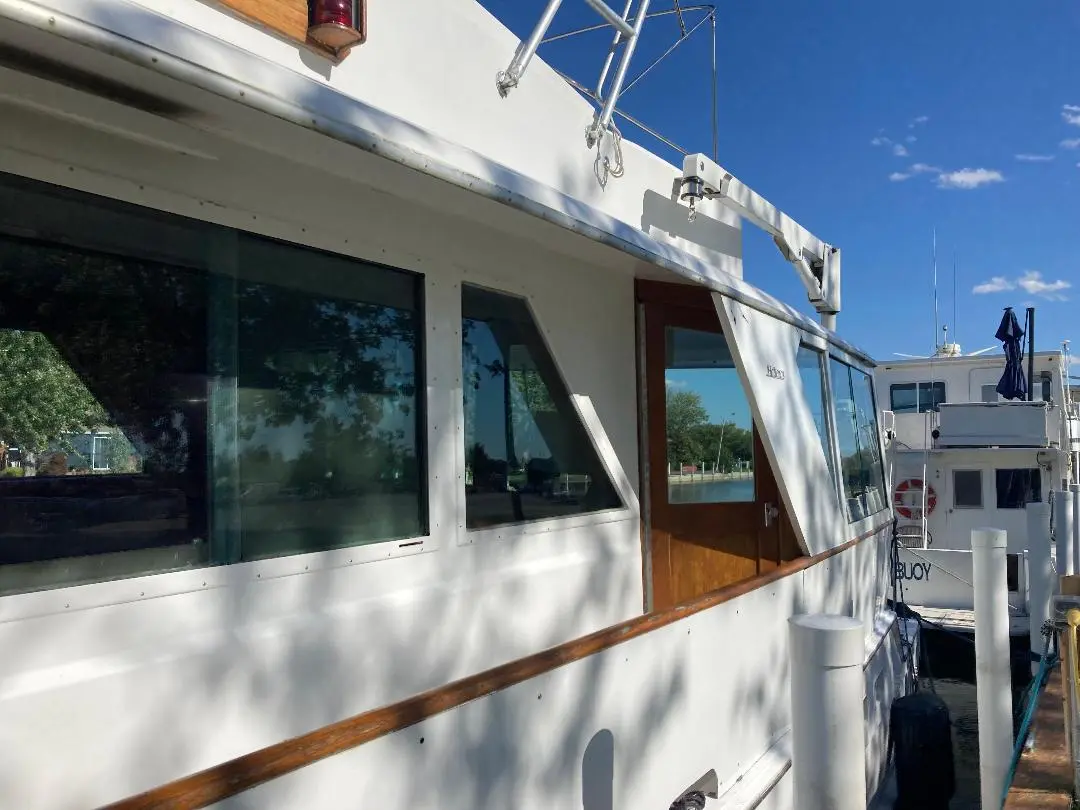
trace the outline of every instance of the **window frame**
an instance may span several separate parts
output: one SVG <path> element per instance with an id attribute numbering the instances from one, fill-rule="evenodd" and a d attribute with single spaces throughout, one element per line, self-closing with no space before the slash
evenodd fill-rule
<path id="1" fill-rule="evenodd" d="M 884 511 L 891 509 L 892 497 L 889 484 L 884 445 L 882 441 L 881 426 L 877 400 L 877 388 L 873 374 L 842 353 L 831 349 L 828 356 L 830 363 L 835 362 L 845 367 L 848 384 L 848 391 L 853 407 L 855 403 L 855 393 L 852 372 L 857 372 L 868 378 L 871 403 L 871 413 L 874 423 L 877 454 L 881 468 L 881 486 L 882 507 L 854 518 L 848 511 L 848 498 L 842 467 L 843 455 L 839 446 L 839 431 L 836 437 L 838 468 L 837 479 L 841 513 L 849 526 L 854 526 L 870 519 Z M 835 414 L 839 402 L 833 390 L 831 408 Z M 855 440 L 859 442 L 859 428 L 854 410 L 852 416 L 855 423 Z M 833 375 L 830 368 L 828 376 L 831 384 Z"/>
<path id="2" fill-rule="evenodd" d="M 982 468 L 953 468 L 950 483 L 952 491 L 952 508 L 966 510 L 981 510 L 986 508 L 986 501 L 984 489 L 985 483 Z M 956 484 L 956 477 L 958 473 L 976 473 L 979 477 L 979 501 L 978 505 L 965 504 L 958 504 L 957 497 L 958 488 Z"/>
<path id="3" fill-rule="evenodd" d="M 917 381 L 898 382 L 890 384 L 889 397 L 890 409 L 896 414 L 915 414 L 919 415 L 938 411 L 940 404 L 948 404 L 948 389 L 944 380 L 919 380 Z M 895 405 L 895 394 L 898 389 L 907 389 L 913 388 L 916 395 L 916 408 L 912 410 L 908 409 L 898 410 Z M 921 395 L 924 386 L 930 390 L 930 401 L 935 401 L 934 391 L 940 386 L 941 398 L 934 406 L 923 409 Z"/>
<path id="4" fill-rule="evenodd" d="M 637 514 L 639 509 L 637 496 L 616 455 L 610 451 L 612 445 L 596 413 L 586 413 L 582 408 L 583 400 L 576 395 L 551 340 L 549 331 L 532 298 L 520 291 L 507 289 L 497 284 L 471 275 L 454 286 L 456 293 L 456 345 L 458 358 L 455 368 L 459 385 L 464 386 L 461 326 L 464 319 L 462 303 L 464 286 L 470 286 L 494 294 L 516 299 L 522 302 L 533 322 L 542 346 L 548 353 L 559 379 L 569 394 L 569 402 L 622 504 L 616 507 L 595 511 L 474 529 L 466 528 L 466 496 L 464 488 L 466 461 L 464 402 L 464 390 L 456 398 L 457 423 L 461 431 L 461 440 L 454 442 L 456 448 L 459 485 L 455 489 L 458 528 L 456 542 L 459 547 L 485 543 L 511 541 L 532 536 L 623 521 Z"/>
<path id="5" fill-rule="evenodd" d="M 0 601 L 16 618 L 21 614 L 114 604 L 228 585 L 240 581 L 270 579 L 437 551 L 440 536 L 454 530 L 431 483 L 447 475 L 447 464 L 435 457 L 436 442 L 460 424 L 451 408 L 448 417 L 435 418 L 431 403 L 455 388 L 452 380 L 445 380 L 437 391 L 433 380 L 440 379 L 447 361 L 428 347 L 454 344 L 453 340 L 431 339 L 435 329 L 428 315 L 432 288 L 459 288 L 450 279 L 433 286 L 421 268 L 409 262 L 381 263 L 372 256 L 314 245 L 302 227 L 276 227 L 272 233 L 249 230 L 241 225 L 202 219 L 186 214 L 160 210 L 143 204 L 0 172 L 0 199 L 16 198 L 35 203 L 30 216 L 0 216 L 0 236 L 63 249 L 113 255 L 130 260 L 181 266 L 206 274 L 209 285 L 234 286 L 238 271 L 237 246 L 241 237 L 276 242 L 307 252 L 322 253 L 362 268 L 366 266 L 410 275 L 415 279 L 418 347 L 416 365 L 417 446 L 426 459 L 420 463 L 423 491 L 418 501 L 427 532 L 416 537 L 388 539 L 332 549 L 302 551 L 254 560 L 235 560 L 222 554 L 215 527 L 210 531 L 208 560 L 180 567 L 157 566 L 100 578 L 89 575 L 76 581 L 53 581 L 53 577 L 28 576 L 41 582 L 0 594 Z M 56 232 L 53 223 L 68 220 L 72 213 L 90 212 L 90 222 L 146 223 L 163 229 L 168 238 L 154 243 L 132 227 L 91 228 L 76 216 L 74 230 Z M 105 557 L 134 557 L 148 550 L 138 550 L 41 561 L 58 567 L 80 560 L 109 562 Z M 219 406 L 235 407 L 235 386 L 225 385 Z M 207 510 L 212 528 L 220 525 L 212 496 Z M 183 233 L 196 231 L 203 244 L 196 249 Z M 208 385 L 207 425 L 213 424 L 210 400 L 216 388 Z M 214 474 L 215 460 L 212 452 L 207 465 L 208 478 Z M 212 331 L 207 336 L 208 343 L 216 338 Z M 176 246 L 187 252 L 173 254 Z"/>
<path id="6" fill-rule="evenodd" d="M 995 499 L 994 508 L 1010 512 L 1025 510 L 1027 503 L 1046 503 L 1048 494 L 1044 489 L 1044 470 L 1039 467 L 995 467 L 994 471 Z M 1001 506 L 999 479 L 1002 473 L 1014 473 L 1016 472 L 1028 472 L 1029 480 L 1032 473 L 1038 474 L 1039 480 L 1038 492 L 1040 498 L 1036 501 L 1028 501 L 1018 506 Z"/>
<path id="7" fill-rule="evenodd" d="M 800 351 L 805 350 L 813 353 L 817 356 L 823 399 L 822 405 L 824 413 L 826 435 L 822 437 L 824 443 L 823 450 L 826 456 L 827 465 L 832 479 L 832 486 L 838 506 L 845 511 L 843 488 L 839 471 L 840 460 L 835 419 L 835 401 L 829 365 L 831 354 L 828 348 L 820 348 L 802 338 L 796 351 L 796 361 Z M 803 389 L 804 398 L 806 393 Z"/>

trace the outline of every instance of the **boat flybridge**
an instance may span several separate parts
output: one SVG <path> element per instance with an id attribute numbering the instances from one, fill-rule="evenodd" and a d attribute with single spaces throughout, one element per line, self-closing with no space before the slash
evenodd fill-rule
<path id="1" fill-rule="evenodd" d="M 912 631 L 886 608 L 892 524 L 869 358 L 833 333 L 840 306 L 839 254 L 701 153 L 674 167 L 616 133 L 610 118 L 649 4 L 620 16 L 598 0 L 589 1 L 617 31 L 601 107 L 534 56 L 559 3 L 523 43 L 474 0 L 344 3 L 298 0 L 0 0 L 0 741 L 0 805 L 12 808 L 557 808 L 755 807 L 794 808 L 789 618 L 808 612 L 854 617 L 866 712 L 853 722 L 863 754 L 844 761 L 869 796 L 885 774 L 888 707 L 909 686 Z M 824 327 L 744 279 L 740 228 L 764 227 L 803 280 Z"/>
<path id="2" fill-rule="evenodd" d="M 928 357 L 883 362 L 874 370 L 887 432 L 887 459 L 900 548 L 896 574 L 907 602 L 923 615 L 956 630 L 973 631 L 971 531 L 987 525 L 1006 530 L 1008 539 L 1007 559 L 1013 634 L 1028 634 L 1026 583 L 1030 549 L 1028 503 L 1053 503 L 1055 492 L 1066 492 L 1077 482 L 1075 456 L 1080 447 L 1076 405 L 1068 386 L 1069 360 L 1067 345 L 1061 351 L 1027 352 L 1020 365 L 1025 377 L 1024 396 L 1007 400 L 999 391 L 1007 363 L 1006 354 L 963 353 L 957 344 L 944 342 Z M 1051 515 L 1053 531 L 1060 534 L 1061 522 Z"/>

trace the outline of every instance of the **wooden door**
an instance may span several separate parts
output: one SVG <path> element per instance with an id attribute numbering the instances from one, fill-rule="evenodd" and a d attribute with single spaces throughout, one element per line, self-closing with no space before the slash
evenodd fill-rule
<path id="1" fill-rule="evenodd" d="M 646 410 L 649 505 L 648 541 L 652 575 L 652 608 L 661 610 L 769 571 L 801 554 L 781 504 L 778 486 L 750 416 L 748 402 L 710 296 L 691 297 L 691 288 L 661 289 L 670 285 L 642 284 L 638 288 L 644 311 Z"/>

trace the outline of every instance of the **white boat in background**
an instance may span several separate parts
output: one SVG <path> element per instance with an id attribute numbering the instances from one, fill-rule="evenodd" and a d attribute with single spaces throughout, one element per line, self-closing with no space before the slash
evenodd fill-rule
<path id="1" fill-rule="evenodd" d="M 793 808 L 789 620 L 796 613 L 844 614 L 862 623 L 865 757 L 845 761 L 873 796 L 886 773 L 889 705 L 910 686 L 914 628 L 887 609 L 892 522 L 869 358 L 836 335 L 840 255 L 701 153 L 675 167 L 614 132 L 610 119 L 531 52 L 544 32 L 522 43 L 474 0 L 344 3 L 298 0 L 0 0 L 0 441 L 19 449 L 20 467 L 0 478 L 0 805 L 12 808 L 363 808 L 664 810 L 698 790 L 715 807 Z M 740 254 L 743 224 L 768 230 L 804 282 L 823 325 L 754 287 Z M 731 412 L 752 441 L 734 479 L 674 493 L 667 466 L 692 458 L 722 459 L 711 437 Z M 601 10 L 617 29 L 613 104 L 649 6 L 643 1 L 630 17 Z M 94 464 L 72 463 L 64 437 L 94 431 Z M 673 421 L 666 406 L 671 391 L 689 392 L 689 420 Z"/>
<path id="2" fill-rule="evenodd" d="M 1037 352 L 1023 359 L 1031 399 L 1007 400 L 996 391 L 1007 365 L 1004 353 L 964 355 L 957 344 L 943 343 L 931 357 L 882 362 L 874 372 L 887 432 L 887 453 L 900 548 L 896 574 L 905 602 L 926 617 L 955 630 L 973 630 L 971 530 L 988 526 L 1008 531 L 1008 575 L 1014 635 L 1028 634 L 1026 595 L 1029 541 L 1027 503 L 1052 503 L 1055 492 L 1067 491 L 1076 482 L 1077 408 L 1069 388 L 1068 351 Z"/>

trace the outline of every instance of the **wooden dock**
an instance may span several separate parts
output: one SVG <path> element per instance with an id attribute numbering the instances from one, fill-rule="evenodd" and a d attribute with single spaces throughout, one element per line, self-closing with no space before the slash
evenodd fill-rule
<path id="1" fill-rule="evenodd" d="M 1066 743 L 1062 677 L 1058 666 L 1051 674 L 1048 682 L 1039 699 L 1032 725 L 1035 742 L 1034 748 L 1023 753 L 1005 805 L 1005 810 L 1070 810 L 1073 806 L 1073 775 L 1071 757 Z"/>

